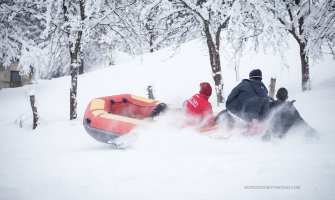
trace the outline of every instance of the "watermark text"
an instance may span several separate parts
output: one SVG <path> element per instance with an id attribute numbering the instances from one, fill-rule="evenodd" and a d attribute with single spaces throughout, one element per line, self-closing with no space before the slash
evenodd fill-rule
<path id="1" fill-rule="evenodd" d="M 296 185 L 247 185 L 249 186 L 244 186 L 244 189 L 254 189 L 263 190 L 261 189 L 270 190 L 297 190 L 301 189 L 301 187 Z"/>

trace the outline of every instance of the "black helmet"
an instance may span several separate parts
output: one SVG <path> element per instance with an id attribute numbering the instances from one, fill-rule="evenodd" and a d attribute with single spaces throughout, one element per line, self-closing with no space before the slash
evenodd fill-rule
<path id="1" fill-rule="evenodd" d="M 252 70 L 249 74 L 249 79 L 262 80 L 262 73 L 260 69 L 256 69 Z"/>

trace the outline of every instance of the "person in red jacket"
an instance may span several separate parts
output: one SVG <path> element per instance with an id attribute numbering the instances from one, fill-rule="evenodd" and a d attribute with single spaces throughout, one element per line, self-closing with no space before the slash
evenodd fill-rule
<path id="1" fill-rule="evenodd" d="M 188 125 L 198 126 L 201 127 L 212 126 L 215 124 L 214 119 L 214 117 L 211 104 L 208 100 L 210 97 L 212 93 L 212 89 L 210 84 L 206 82 L 202 82 L 204 83 L 200 83 L 200 89 L 199 93 L 194 95 L 188 100 L 187 101 L 184 109 L 187 117 L 185 124 Z"/>

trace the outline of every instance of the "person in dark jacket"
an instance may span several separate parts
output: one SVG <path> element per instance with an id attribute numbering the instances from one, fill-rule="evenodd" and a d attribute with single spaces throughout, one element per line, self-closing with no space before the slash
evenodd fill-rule
<path id="1" fill-rule="evenodd" d="M 266 87 L 262 82 L 262 72 L 258 69 L 253 69 L 249 75 L 249 79 L 243 79 L 241 83 L 236 86 L 230 93 L 226 102 L 226 107 L 228 111 L 245 121 L 249 123 L 254 120 L 261 121 L 265 118 L 269 110 L 269 102 L 268 91 Z"/>
<path id="2" fill-rule="evenodd" d="M 279 88 L 276 95 L 277 100 L 276 101 L 272 99 L 270 103 L 271 114 L 269 116 L 269 128 L 268 132 L 273 136 L 281 138 L 286 135 L 289 130 L 294 127 L 299 127 L 305 130 L 307 135 L 313 135 L 317 132 L 308 124 L 305 121 L 301 116 L 293 104 L 295 100 L 291 101 L 287 101 L 288 97 L 288 92 L 286 88 Z"/>

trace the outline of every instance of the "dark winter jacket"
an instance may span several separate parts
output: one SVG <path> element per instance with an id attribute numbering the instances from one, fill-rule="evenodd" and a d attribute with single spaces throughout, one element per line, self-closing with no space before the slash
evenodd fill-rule
<path id="1" fill-rule="evenodd" d="M 295 126 L 301 126 L 306 130 L 310 132 L 315 132 L 315 130 L 308 125 L 301 116 L 297 110 L 293 105 L 294 101 L 284 101 L 276 100 L 278 101 L 273 101 L 270 103 L 271 113 L 269 116 L 269 123 L 272 134 L 275 134 L 280 137 L 284 136 L 289 130 L 290 129 Z"/>
<path id="2" fill-rule="evenodd" d="M 269 97 L 267 96 L 268 92 L 267 88 L 265 86 L 261 81 L 257 80 L 252 80 L 244 79 L 241 83 L 236 86 L 230 93 L 226 102 L 226 108 L 232 113 L 236 115 L 244 120 L 248 122 L 252 121 L 252 119 L 256 119 L 263 120 L 266 116 L 269 110 Z"/>

